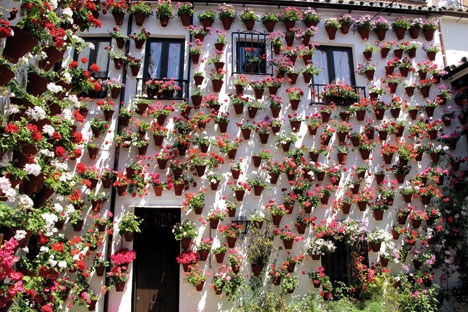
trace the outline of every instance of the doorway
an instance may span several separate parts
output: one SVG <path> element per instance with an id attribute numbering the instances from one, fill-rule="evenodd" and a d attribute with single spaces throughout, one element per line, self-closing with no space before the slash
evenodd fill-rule
<path id="1" fill-rule="evenodd" d="M 135 214 L 143 219 L 141 226 L 141 233 L 136 234 L 134 240 L 134 249 L 137 253 L 137 257 L 134 263 L 133 304 L 133 311 L 138 312 L 178 312 L 179 300 L 179 266 L 175 260 L 176 256 L 180 253 L 180 243 L 174 239 L 172 232 L 173 226 L 180 221 L 180 209 L 150 208 L 135 208 Z"/>

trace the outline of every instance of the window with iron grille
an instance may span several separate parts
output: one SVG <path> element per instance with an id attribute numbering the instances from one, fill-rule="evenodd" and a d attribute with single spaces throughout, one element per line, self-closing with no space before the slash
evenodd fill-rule
<path id="1" fill-rule="evenodd" d="M 348 242 L 344 240 L 333 240 L 336 247 L 335 252 L 326 254 L 321 258 L 322 262 L 322 266 L 325 270 L 325 274 L 329 277 L 332 282 L 337 282 L 339 281 L 349 285 L 355 281 L 359 273 L 356 270 L 354 265 L 357 258 L 360 256 L 364 258 L 363 264 L 368 265 L 368 255 L 367 250 L 368 246 L 366 241 Z"/>
<path id="2" fill-rule="evenodd" d="M 107 79 L 108 77 L 109 58 L 107 53 L 105 47 L 109 46 L 111 39 L 107 37 L 108 38 L 83 38 L 88 43 L 88 47 L 84 48 L 80 53 L 75 53 L 75 60 L 77 60 L 80 68 L 84 69 L 89 70 L 89 66 L 95 63 L 99 66 L 99 72 L 93 73 L 93 77 L 97 79 Z M 89 61 L 86 63 L 81 62 L 84 57 Z"/>
<path id="3" fill-rule="evenodd" d="M 267 62 L 266 45 L 266 34 L 251 32 L 234 32 L 232 35 L 233 48 L 232 53 L 232 72 L 236 74 L 267 74 L 271 73 L 271 66 L 268 66 Z"/>

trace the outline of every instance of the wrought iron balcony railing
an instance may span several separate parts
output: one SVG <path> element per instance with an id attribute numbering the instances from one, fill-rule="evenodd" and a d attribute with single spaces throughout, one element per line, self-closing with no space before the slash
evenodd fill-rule
<path id="1" fill-rule="evenodd" d="M 188 80 L 172 80 L 175 82 L 175 86 L 179 87 L 179 89 L 172 92 L 167 93 L 167 92 L 160 96 L 159 99 L 184 100 L 189 98 L 189 84 Z M 137 78 L 137 81 L 135 95 L 137 97 L 144 98 L 159 98 L 157 96 L 151 96 L 151 94 L 148 94 L 148 91 L 146 87 L 146 82 L 149 80 L 167 81 L 171 81 L 171 79 L 157 79 L 141 78 Z"/>
<path id="2" fill-rule="evenodd" d="M 366 98 L 366 87 L 360 86 L 348 86 L 353 90 L 355 94 L 346 96 L 324 96 L 323 92 L 332 85 L 330 84 L 310 84 L 311 96 L 311 105 L 317 104 L 326 105 L 333 103 L 337 105 L 350 105 L 362 98 Z M 340 85 L 333 85 L 338 94 L 345 88 L 340 90 Z"/>

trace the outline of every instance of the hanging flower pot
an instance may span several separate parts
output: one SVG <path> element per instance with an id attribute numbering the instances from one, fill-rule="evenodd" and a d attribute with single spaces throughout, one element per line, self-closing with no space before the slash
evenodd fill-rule
<path id="1" fill-rule="evenodd" d="M 376 29 L 375 31 L 379 41 L 384 41 L 386 36 L 387 30 L 388 29 Z"/>
<path id="2" fill-rule="evenodd" d="M 358 201 L 357 204 L 360 211 L 365 211 L 367 207 L 367 202 L 365 201 Z"/>
<path id="3" fill-rule="evenodd" d="M 409 97 L 410 95 L 410 97 L 414 95 L 414 91 L 415 87 L 413 86 L 409 86 L 405 87 L 405 92 Z"/>
<path id="4" fill-rule="evenodd" d="M 39 62 L 38 66 L 46 71 L 48 71 L 60 60 L 61 60 L 64 54 L 65 50 L 60 50 L 53 46 L 50 46 L 45 48 L 44 47 L 43 51 L 47 56 L 47 57 Z"/>
<path id="5" fill-rule="evenodd" d="M 4 86 L 15 77 L 15 73 L 6 65 L 0 64 L 0 86 Z"/>
<path id="6" fill-rule="evenodd" d="M 263 21 L 262 23 L 265 27 L 267 31 L 271 33 L 272 32 L 274 31 L 274 26 L 275 28 L 276 22 L 274 21 Z"/>
<path id="7" fill-rule="evenodd" d="M 373 210 L 373 215 L 375 220 L 377 221 L 381 221 L 383 218 L 384 211 L 382 210 Z"/>
<path id="8" fill-rule="evenodd" d="M 284 248 L 289 250 L 290 248 L 291 250 L 294 242 L 294 239 L 283 239 L 283 242 Z"/>
<path id="9" fill-rule="evenodd" d="M 264 187 L 260 185 L 254 185 L 253 190 L 254 188 L 254 195 L 257 196 L 261 196 L 262 193 L 264 189 Z"/>
<path id="10" fill-rule="evenodd" d="M 404 53 L 403 49 L 396 49 L 395 48 L 394 53 L 396 57 L 401 59 L 403 55 L 403 51 Z"/>
<path id="11" fill-rule="evenodd" d="M 346 153 L 337 153 L 337 156 L 339 164 L 346 164 L 348 156 L 348 154 Z"/>
<path id="12" fill-rule="evenodd" d="M 235 159 L 237 153 L 237 149 L 231 149 L 228 153 L 229 160 L 230 159 Z"/>
<path id="13" fill-rule="evenodd" d="M 195 85 L 197 86 L 201 85 L 204 79 L 204 76 L 194 76 Z"/>
<path id="14" fill-rule="evenodd" d="M 227 238 L 226 236 L 227 243 L 229 248 L 234 248 L 237 240 L 237 237 L 232 237 L 228 236 Z"/>
<path id="15" fill-rule="evenodd" d="M 48 79 L 34 72 L 29 72 L 27 77 L 28 81 L 26 91 L 31 94 L 35 96 L 39 96 L 44 93 L 47 89 L 47 84 L 48 86 L 49 81 Z"/>
<path id="16" fill-rule="evenodd" d="M 119 26 L 121 26 L 123 24 L 124 16 L 125 18 L 125 13 L 123 12 L 112 12 L 112 14 L 114 18 L 115 24 Z"/>
<path id="17" fill-rule="evenodd" d="M 192 23 L 192 16 L 190 14 L 186 13 L 182 13 L 178 14 L 179 17 L 183 26 L 186 27 L 190 26 Z"/>
<path id="18" fill-rule="evenodd" d="M 390 51 L 390 48 L 389 48 L 383 47 L 385 48 L 381 48 L 380 54 L 381 52 L 381 57 L 385 59 Z"/>
<path id="19" fill-rule="evenodd" d="M 433 29 L 423 29 L 423 33 L 426 41 L 433 41 L 435 30 Z"/>
<path id="20" fill-rule="evenodd" d="M 170 19 L 169 16 L 160 16 L 159 19 L 161 27 L 165 28 L 165 26 L 166 28 L 168 24 Z"/>
<path id="21" fill-rule="evenodd" d="M 409 33 L 411 38 L 413 39 L 417 39 L 419 35 L 420 31 L 420 27 L 416 26 L 411 26 L 409 29 Z"/>
<path id="22" fill-rule="evenodd" d="M 377 242 L 379 243 L 369 243 L 369 245 L 372 251 L 375 252 L 379 252 L 381 248 L 381 242 Z"/>
<path id="23" fill-rule="evenodd" d="M 120 70 L 122 68 L 124 61 L 123 59 L 115 58 L 113 60 L 114 66 L 116 70 Z"/>
<path id="24" fill-rule="evenodd" d="M 398 40 L 403 40 L 405 36 L 406 30 L 405 28 L 393 28 L 393 29 L 395 32 L 396 36 Z"/>
<path id="25" fill-rule="evenodd" d="M 223 263 L 225 255 L 225 253 L 217 253 L 219 254 L 215 254 L 216 262 L 219 263 Z"/>
<path id="26" fill-rule="evenodd" d="M 259 136 L 261 144 L 266 144 L 268 143 L 269 133 L 259 133 Z"/>
<path id="27" fill-rule="evenodd" d="M 245 190 L 236 190 L 235 193 L 236 199 L 239 201 L 243 201 L 244 196 L 245 194 Z"/>
<path id="28" fill-rule="evenodd" d="M 247 30 L 252 30 L 254 28 L 255 24 L 255 20 L 251 19 L 247 20 L 245 20 L 243 21 L 245 26 Z"/>
<path id="29" fill-rule="evenodd" d="M 282 218 L 282 216 L 280 215 L 272 215 L 272 221 L 273 225 L 278 226 L 280 225 Z"/>
<path id="30" fill-rule="evenodd" d="M 420 89 L 419 89 L 422 96 L 425 98 L 429 97 L 430 87 L 431 86 L 422 86 L 424 87 L 420 87 Z"/>
<path id="31" fill-rule="evenodd" d="M 338 29 L 335 27 L 326 26 L 325 28 L 328 36 L 329 40 L 335 40 L 336 34 Z"/>
<path id="32" fill-rule="evenodd" d="M 212 82 L 213 92 L 218 93 L 220 92 L 223 85 L 224 81 L 220 79 L 219 80 L 217 79 L 212 79 Z"/>
<path id="33" fill-rule="evenodd" d="M 12 63 L 16 64 L 21 57 L 25 55 L 33 49 L 37 44 L 37 42 L 31 34 L 24 30 L 15 26 L 12 26 L 13 36 L 7 36 L 6 40 L 2 55 L 5 59 Z"/>
<path id="34" fill-rule="evenodd" d="M 358 31 L 360 35 L 362 40 L 368 40 L 369 38 L 370 33 L 370 29 L 362 29 Z"/>

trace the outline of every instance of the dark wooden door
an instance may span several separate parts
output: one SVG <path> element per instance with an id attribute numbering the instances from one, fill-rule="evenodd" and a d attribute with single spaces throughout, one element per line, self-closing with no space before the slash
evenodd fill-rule
<path id="1" fill-rule="evenodd" d="M 177 312 L 179 304 L 179 266 L 174 259 L 180 253 L 180 243 L 175 240 L 172 233 L 173 225 L 180 221 L 180 209 L 169 209 L 137 208 L 135 211 L 136 215 L 142 218 L 141 232 L 134 236 L 134 248 L 137 254 L 134 264 L 133 305 L 133 311 L 138 312 Z"/>

